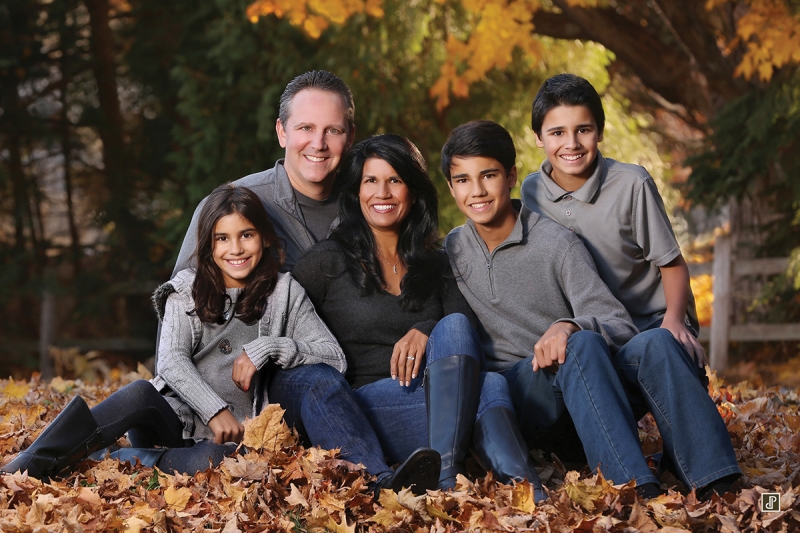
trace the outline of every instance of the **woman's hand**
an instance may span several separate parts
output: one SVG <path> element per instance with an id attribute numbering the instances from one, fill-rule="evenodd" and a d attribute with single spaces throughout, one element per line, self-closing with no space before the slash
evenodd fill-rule
<path id="1" fill-rule="evenodd" d="M 390 366 L 393 381 L 399 378 L 400 386 L 409 386 L 411 380 L 417 377 L 425 352 L 428 340 L 428 336 L 415 329 L 410 329 L 394 346 Z"/>
<path id="2" fill-rule="evenodd" d="M 209 421 L 209 428 L 214 432 L 214 442 L 220 444 L 231 442 L 239 444 L 242 440 L 244 435 L 244 427 L 235 417 L 227 407 L 218 413 Z"/>
<path id="3" fill-rule="evenodd" d="M 232 374 L 232 378 L 237 387 L 246 392 L 250 387 L 252 378 L 257 370 L 256 366 L 254 365 L 245 351 L 243 351 L 233 363 Z"/>

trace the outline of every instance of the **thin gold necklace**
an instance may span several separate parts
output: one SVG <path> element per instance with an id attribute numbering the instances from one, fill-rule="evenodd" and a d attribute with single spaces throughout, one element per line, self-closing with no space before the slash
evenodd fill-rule
<path id="1" fill-rule="evenodd" d="M 376 248 L 377 254 L 386 264 L 392 267 L 394 275 L 395 274 L 397 274 L 397 265 L 399 264 L 400 260 L 400 259 L 393 265 L 381 254 L 380 250 Z"/>

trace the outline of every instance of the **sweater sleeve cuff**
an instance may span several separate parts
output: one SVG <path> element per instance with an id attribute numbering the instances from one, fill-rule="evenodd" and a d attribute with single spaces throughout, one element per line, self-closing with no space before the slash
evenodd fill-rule
<path id="1" fill-rule="evenodd" d="M 204 401 L 196 402 L 195 410 L 205 425 L 208 425 L 211 419 L 224 409 L 228 408 L 228 405 L 218 397 L 214 398 L 208 398 L 208 401 Z"/>
<path id="2" fill-rule="evenodd" d="M 432 319 L 431 320 L 427 320 L 413 325 L 411 329 L 415 329 L 419 331 L 429 337 L 431 334 L 434 328 L 439 321 Z"/>
<path id="3" fill-rule="evenodd" d="M 270 355 L 274 352 L 275 338 L 265 336 L 257 338 L 253 341 L 242 346 L 243 347 L 248 356 L 257 369 L 263 368 L 270 359 Z"/>
<path id="4" fill-rule="evenodd" d="M 560 319 L 554 322 L 553 324 L 564 322 L 572 324 L 577 327 L 581 330 L 593 330 L 591 321 L 584 321 L 579 318 L 571 319 L 564 318 L 566 319 Z"/>

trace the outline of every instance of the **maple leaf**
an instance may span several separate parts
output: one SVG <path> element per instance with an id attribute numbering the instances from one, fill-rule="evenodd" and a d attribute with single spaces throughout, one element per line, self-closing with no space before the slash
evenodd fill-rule
<path id="1" fill-rule="evenodd" d="M 176 510 L 183 510 L 187 505 L 192 495 L 191 489 L 185 488 L 176 488 L 171 486 L 164 491 L 164 498 L 167 504 L 172 508 Z"/>
<path id="2" fill-rule="evenodd" d="M 297 487 L 294 483 L 290 484 L 291 490 L 290 495 L 285 498 L 286 503 L 292 506 L 300 505 L 307 510 L 310 506 L 307 500 L 301 491 Z"/>
<path id="3" fill-rule="evenodd" d="M 295 444 L 295 438 L 283 420 L 284 410 L 277 404 L 268 404 L 260 414 L 252 419 L 248 419 L 244 422 L 245 432 L 243 443 L 246 447 L 256 450 L 267 450 L 274 451 L 282 447 Z"/>
<path id="4" fill-rule="evenodd" d="M 335 522 L 331 516 L 329 519 L 326 528 L 330 531 L 334 533 L 355 533 L 356 529 L 356 524 L 355 520 L 352 525 L 348 525 L 346 518 L 344 513 L 341 513 L 341 523 Z"/>

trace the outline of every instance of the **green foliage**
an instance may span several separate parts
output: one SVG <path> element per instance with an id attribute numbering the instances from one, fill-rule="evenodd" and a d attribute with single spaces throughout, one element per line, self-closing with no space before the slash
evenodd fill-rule
<path id="1" fill-rule="evenodd" d="M 782 79 L 776 79 L 766 88 L 754 90 L 724 107 L 711 124 L 714 132 L 707 137 L 700 150 L 685 162 L 693 169 L 687 184 L 688 199 L 711 208 L 722 206 L 729 198 L 758 197 L 770 202 L 775 219 L 765 223 L 766 241 L 763 248 L 770 250 L 771 255 L 785 255 L 800 244 L 800 180 L 794 179 L 800 171 L 800 159 L 796 155 L 800 149 L 800 74 L 796 72 Z"/>

